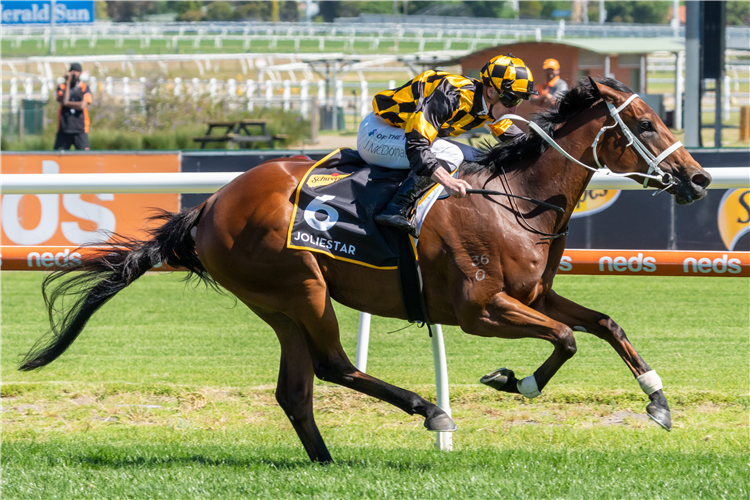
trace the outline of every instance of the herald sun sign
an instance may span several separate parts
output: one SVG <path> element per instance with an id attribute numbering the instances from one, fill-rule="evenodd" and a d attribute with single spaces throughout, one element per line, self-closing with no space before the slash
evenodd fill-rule
<path id="1" fill-rule="evenodd" d="M 56 0 L 53 8 L 50 1 L 38 0 L 1 0 L 0 5 L 0 24 L 5 25 L 27 25 L 50 24 L 53 17 L 56 24 L 92 24 L 94 20 L 94 2 L 90 0 Z"/>

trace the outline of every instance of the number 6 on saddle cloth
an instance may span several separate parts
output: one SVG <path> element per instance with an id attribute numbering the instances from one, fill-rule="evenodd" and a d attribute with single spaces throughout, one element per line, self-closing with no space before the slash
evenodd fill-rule
<path id="1" fill-rule="evenodd" d="M 287 248 L 323 253 L 335 259 L 376 269 L 399 270 L 401 290 L 409 321 L 429 323 L 422 291 L 422 281 L 417 260 L 417 240 L 393 228 L 377 224 L 373 217 L 382 211 L 410 170 L 385 169 L 367 164 L 355 150 L 341 149 L 332 153 L 312 166 L 303 177 L 296 190 L 293 213 L 287 236 Z M 442 191 L 437 184 L 418 203 L 415 217 L 421 222 Z"/>

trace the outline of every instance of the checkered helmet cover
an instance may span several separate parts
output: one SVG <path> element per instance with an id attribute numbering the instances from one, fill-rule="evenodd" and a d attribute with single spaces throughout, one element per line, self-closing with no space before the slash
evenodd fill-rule
<path id="1" fill-rule="evenodd" d="M 533 77 L 531 71 L 521 59 L 508 54 L 494 57 L 482 68 L 480 75 L 482 83 L 496 88 L 499 92 L 503 93 L 510 91 L 523 98 L 529 99 L 532 94 L 536 94 L 533 88 Z"/>

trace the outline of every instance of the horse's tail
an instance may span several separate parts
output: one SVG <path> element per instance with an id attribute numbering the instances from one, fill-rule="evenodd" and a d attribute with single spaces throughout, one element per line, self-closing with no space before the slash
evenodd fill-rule
<path id="1" fill-rule="evenodd" d="M 48 312 L 51 330 L 35 343 L 18 368 L 23 371 L 29 371 L 45 366 L 60 356 L 75 340 L 93 314 L 115 295 L 160 262 L 174 268 L 181 267 L 188 270 L 187 280 L 194 277 L 217 289 L 217 284 L 208 274 L 198 258 L 195 248 L 194 236 L 191 232 L 198 222 L 204 206 L 203 205 L 174 214 L 162 210 L 149 219 L 166 221 L 163 225 L 149 231 L 150 239 L 140 240 L 114 235 L 110 242 L 81 258 L 79 262 L 51 274 L 43 281 L 43 295 Z M 63 304 L 72 299 L 72 305 Z"/>

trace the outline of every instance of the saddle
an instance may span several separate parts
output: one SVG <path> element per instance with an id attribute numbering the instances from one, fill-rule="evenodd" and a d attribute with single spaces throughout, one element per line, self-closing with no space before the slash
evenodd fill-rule
<path id="1" fill-rule="evenodd" d="M 302 250 L 325 254 L 335 259 L 379 270 L 398 270 L 402 294 L 409 321 L 429 323 L 424 302 L 421 273 L 418 263 L 417 245 L 418 240 L 391 227 L 383 226 L 374 222 L 374 216 L 382 211 L 410 170 L 385 169 L 367 164 L 355 150 L 341 149 L 335 151 L 312 166 L 302 178 L 295 192 L 294 207 L 287 238 L 286 248 Z M 416 212 L 420 225 L 434 200 L 426 201 L 432 192 L 428 192 L 418 203 Z M 436 192 L 431 195 L 436 199 Z"/>

